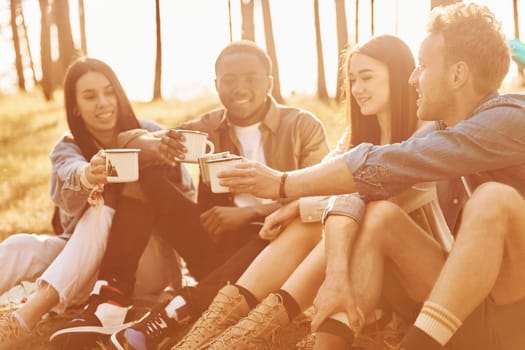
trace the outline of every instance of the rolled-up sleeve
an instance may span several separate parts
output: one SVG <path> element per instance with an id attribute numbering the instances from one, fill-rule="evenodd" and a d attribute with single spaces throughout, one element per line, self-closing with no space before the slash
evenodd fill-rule
<path id="1" fill-rule="evenodd" d="M 374 146 L 370 144 L 362 144 L 345 153 L 346 164 L 352 173 L 357 191 L 367 200 L 386 199 L 417 183 L 450 179 L 475 173 L 490 172 L 497 178 L 511 167 L 523 164 L 525 144 L 525 109 L 507 106 L 500 107 L 483 111 L 470 118 L 444 130 L 435 130 L 423 136 L 414 136 L 404 142 L 381 146 Z"/>
<path id="2" fill-rule="evenodd" d="M 354 220 L 359 224 L 361 224 L 365 213 L 366 204 L 360 197 L 356 192 L 351 194 L 347 194 L 334 196 L 331 197 L 325 210 L 322 219 L 322 223 L 324 224 L 327 217 L 331 215 L 335 215 L 346 216 Z"/>
<path id="3" fill-rule="evenodd" d="M 317 222 L 321 221 L 326 205 L 327 206 L 330 196 L 312 196 L 310 197 L 303 197 L 299 199 L 299 209 L 301 221 L 307 223 Z"/>

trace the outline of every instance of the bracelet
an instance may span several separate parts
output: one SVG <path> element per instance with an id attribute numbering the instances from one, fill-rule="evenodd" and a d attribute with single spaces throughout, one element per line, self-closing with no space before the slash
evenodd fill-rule
<path id="1" fill-rule="evenodd" d="M 280 179 L 279 193 L 279 197 L 282 198 L 286 198 L 285 189 L 285 185 L 286 179 L 288 175 L 288 173 L 287 172 L 283 172 Z"/>

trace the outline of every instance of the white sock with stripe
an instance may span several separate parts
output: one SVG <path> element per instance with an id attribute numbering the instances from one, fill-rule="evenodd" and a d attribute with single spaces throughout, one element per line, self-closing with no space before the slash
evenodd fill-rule
<path id="1" fill-rule="evenodd" d="M 430 301 L 426 301 L 423 306 L 414 324 L 417 327 L 434 339 L 443 346 L 447 343 L 461 325 L 462 323 L 454 314 L 445 308 L 438 304 Z"/>

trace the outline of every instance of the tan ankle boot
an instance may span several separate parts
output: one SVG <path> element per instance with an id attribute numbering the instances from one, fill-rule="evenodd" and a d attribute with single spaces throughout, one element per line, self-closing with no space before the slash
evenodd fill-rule
<path id="1" fill-rule="evenodd" d="M 238 288 L 232 285 L 227 285 L 220 290 L 212 302 L 209 307 L 195 323 L 184 338 L 171 349 L 174 350 L 189 350 L 198 349 L 209 340 L 222 332 L 230 326 L 234 324 L 243 317 L 247 315 L 250 309 L 244 297 L 239 292 Z"/>
<path id="2" fill-rule="evenodd" d="M 226 350 L 241 349 L 269 349 L 273 348 L 274 337 L 277 331 L 283 327 L 289 324 L 290 321 L 281 297 L 277 294 L 270 294 L 254 309 L 244 318 L 207 344 L 203 349 L 211 350 L 228 349 Z"/>

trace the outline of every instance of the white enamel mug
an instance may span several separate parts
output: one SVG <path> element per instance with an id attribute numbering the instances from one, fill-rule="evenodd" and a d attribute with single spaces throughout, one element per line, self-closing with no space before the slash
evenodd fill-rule
<path id="1" fill-rule="evenodd" d="M 106 156 L 106 167 L 107 181 L 111 183 L 118 183 L 133 182 L 139 180 L 139 166 L 138 157 L 139 149 L 106 149 L 104 152 Z"/>

